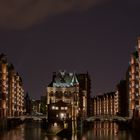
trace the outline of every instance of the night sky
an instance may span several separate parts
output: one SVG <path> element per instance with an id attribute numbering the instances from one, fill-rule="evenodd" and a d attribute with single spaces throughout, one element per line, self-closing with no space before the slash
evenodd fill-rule
<path id="1" fill-rule="evenodd" d="M 0 1 L 0 53 L 5 53 L 7 56 L 9 61 L 12 62 L 15 67 L 16 71 L 18 71 L 22 78 L 24 83 L 24 87 L 26 92 L 28 91 L 31 97 L 38 98 L 45 92 L 45 87 L 52 81 L 52 72 L 62 70 L 69 72 L 85 73 L 88 71 L 90 75 L 92 84 L 92 95 L 100 94 L 107 92 L 114 91 L 118 82 L 125 77 L 125 75 L 129 62 L 131 53 L 134 51 L 137 44 L 137 38 L 140 34 L 140 4 L 139 0 L 116 0 L 116 2 L 111 2 L 114 0 L 39 0 L 5 0 L 4 2 Z"/>

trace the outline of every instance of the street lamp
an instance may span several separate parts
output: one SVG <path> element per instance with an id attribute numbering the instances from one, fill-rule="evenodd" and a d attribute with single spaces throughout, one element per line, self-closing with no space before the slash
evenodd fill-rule
<path id="1" fill-rule="evenodd" d="M 65 114 L 64 113 L 60 113 L 60 119 L 62 119 L 63 120 L 65 116 Z"/>

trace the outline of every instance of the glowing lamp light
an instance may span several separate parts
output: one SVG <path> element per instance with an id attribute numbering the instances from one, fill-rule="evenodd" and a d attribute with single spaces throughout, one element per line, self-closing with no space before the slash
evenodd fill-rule
<path id="1" fill-rule="evenodd" d="M 60 113 L 60 119 L 62 120 L 66 118 L 66 114 L 64 113 Z"/>
<path id="2" fill-rule="evenodd" d="M 56 109 L 55 108 L 55 106 L 52 106 L 52 110 Z"/>
<path id="3" fill-rule="evenodd" d="M 54 123 L 54 127 L 57 127 L 57 123 Z"/>

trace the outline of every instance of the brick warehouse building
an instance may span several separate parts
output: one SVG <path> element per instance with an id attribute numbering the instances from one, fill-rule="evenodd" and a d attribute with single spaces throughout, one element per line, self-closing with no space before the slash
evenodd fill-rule
<path id="1" fill-rule="evenodd" d="M 24 94 L 23 83 L 21 78 L 17 72 L 15 71 L 14 66 L 10 63 L 8 61 L 6 55 L 2 54 L 0 56 L 0 118 L 16 116 L 19 116 L 23 114 L 24 108 Z"/>

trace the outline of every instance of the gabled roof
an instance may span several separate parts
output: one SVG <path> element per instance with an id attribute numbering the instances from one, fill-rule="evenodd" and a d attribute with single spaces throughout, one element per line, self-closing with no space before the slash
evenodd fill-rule
<path id="1" fill-rule="evenodd" d="M 53 81 L 48 85 L 51 87 L 71 87 L 77 85 L 79 85 L 79 83 L 75 74 L 76 73 L 66 73 L 66 71 L 59 71 L 58 75 L 57 73 L 56 75 L 53 79 Z"/>

